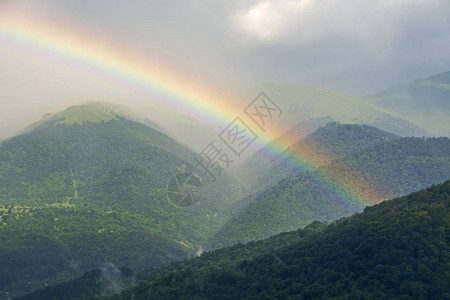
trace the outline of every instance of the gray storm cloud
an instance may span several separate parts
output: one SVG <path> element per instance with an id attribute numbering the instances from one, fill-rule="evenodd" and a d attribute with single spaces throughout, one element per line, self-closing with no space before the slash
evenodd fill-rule
<path id="1" fill-rule="evenodd" d="M 255 2 L 237 11 L 232 17 L 234 28 L 253 48 L 252 54 L 260 61 L 260 65 L 271 66 L 271 70 L 261 67 L 261 73 L 266 75 L 266 80 L 284 80 L 299 83 L 324 86 L 359 95 L 364 95 L 389 86 L 448 70 L 450 57 L 446 52 L 450 45 L 450 2 L 437 0 L 425 1 L 405 1 L 372 0 L 364 1 L 342 0 L 282 0 L 278 1 L 264 0 Z"/>
<path id="2" fill-rule="evenodd" d="M 111 41 L 113 46 L 129 50 L 129 55 L 156 58 L 161 63 L 180 70 L 201 81 L 228 90 L 241 88 L 249 84 L 267 81 L 283 81 L 301 84 L 322 86 L 357 95 L 366 95 L 389 86 L 449 70 L 450 66 L 450 2 L 446 0 L 408 1 L 369 0 L 365 1 L 345 0 L 290 0 L 234 1 L 122 1 L 100 0 L 96 1 L 24 0 L 20 1 L 0 1 L 0 26 L 2 14 L 21 16 L 23 12 L 32 13 L 68 28 L 68 36 L 71 28 L 87 32 L 100 42 Z M 5 138 L 33 121 L 37 121 L 44 112 L 60 110 L 69 105 L 86 100 L 108 101 L 134 106 L 146 103 L 149 99 L 79 68 L 73 68 L 67 64 L 42 53 L 34 53 L 32 49 L 23 49 L 3 37 L 0 31 L 0 138 Z"/>

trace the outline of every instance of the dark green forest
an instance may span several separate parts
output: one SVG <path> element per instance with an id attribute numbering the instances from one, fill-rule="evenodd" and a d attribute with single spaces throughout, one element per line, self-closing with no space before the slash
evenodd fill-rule
<path id="1" fill-rule="evenodd" d="M 112 299 L 229 299 L 233 298 L 260 299 L 388 299 L 450 299 L 450 293 L 450 200 L 450 180 L 443 184 L 367 208 L 361 213 L 332 223 L 324 230 L 294 244 L 261 256 L 241 262 L 238 266 L 220 267 L 211 266 L 200 271 L 180 268 L 150 280 L 122 293 Z"/>
<path id="2" fill-rule="evenodd" d="M 266 254 L 293 244 L 315 233 L 322 231 L 328 225 L 316 221 L 300 230 L 292 232 L 286 232 L 272 237 L 264 241 L 252 242 L 245 245 L 239 244 L 231 247 L 203 253 L 200 257 L 166 265 L 155 269 L 145 270 L 132 274 L 129 269 L 125 268 L 113 282 L 125 286 L 133 282 L 139 282 L 146 281 L 179 269 L 202 270 L 206 268 L 214 267 L 227 268 L 231 266 L 236 266 L 245 261 Z M 49 286 L 26 296 L 20 299 L 27 300 L 68 299 L 98 296 L 104 294 L 104 290 L 111 284 L 111 280 L 108 280 L 103 269 L 97 270 L 85 273 L 82 277 L 53 286 Z"/>
<path id="3" fill-rule="evenodd" d="M 70 298 L 61 286 L 51 287 L 37 292 L 24 299 L 226 299 L 450 299 L 450 187 L 450 180 L 442 184 L 366 208 L 364 212 L 332 222 L 328 225 L 316 222 L 303 229 L 278 235 L 263 241 L 253 242 L 243 245 L 237 245 L 204 254 L 197 258 L 138 274 L 145 281 L 113 297 L 97 296 L 92 292 L 97 280 L 87 281 L 82 278 L 63 285 L 83 291 L 80 297 Z"/>

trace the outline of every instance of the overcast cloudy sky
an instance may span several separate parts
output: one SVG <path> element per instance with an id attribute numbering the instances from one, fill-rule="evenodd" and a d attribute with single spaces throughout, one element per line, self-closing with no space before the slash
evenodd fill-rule
<path id="1" fill-rule="evenodd" d="M 359 96 L 366 95 L 396 84 L 450 70 L 450 0 L 277 0 L 231 1 L 191 0 L 180 1 L 70 0 L 0 0 L 0 37 L 0 139 L 12 133 L 16 128 L 35 120 L 42 111 L 59 109 L 76 102 L 89 99 L 129 103 L 138 96 L 124 89 L 94 76 L 87 71 L 61 62 L 44 53 L 36 53 L 19 45 L 5 33 L 9 25 L 1 22 L 7 18 L 23 19 L 62 26 L 68 35 L 84 33 L 96 41 L 127 51 L 132 55 L 158 60 L 159 64 L 225 89 L 235 86 L 267 81 L 282 81 L 301 84 L 322 86 Z"/>

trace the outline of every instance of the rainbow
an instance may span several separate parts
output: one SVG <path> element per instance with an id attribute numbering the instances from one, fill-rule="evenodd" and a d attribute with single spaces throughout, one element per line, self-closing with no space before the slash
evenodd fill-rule
<path id="1" fill-rule="evenodd" d="M 0 44 L 17 47 L 33 52 L 39 51 L 51 59 L 61 60 L 84 71 L 99 74 L 105 79 L 142 92 L 169 108 L 183 111 L 198 118 L 209 121 L 223 128 L 242 112 L 244 107 L 240 105 L 231 105 L 230 96 L 221 91 L 215 91 L 192 80 L 190 76 L 182 75 L 178 72 L 174 72 L 163 66 L 148 62 L 149 59 L 135 59 L 124 53 L 119 52 L 116 47 L 102 45 L 95 39 L 87 35 L 61 29 L 60 24 L 51 24 L 47 21 L 43 22 L 31 16 L 21 17 L 2 16 L 0 20 Z M 341 178 L 330 172 L 317 170 L 317 175 L 331 188 L 340 192 L 346 202 L 360 209 L 379 200 L 379 193 L 364 182 L 355 178 Z M 300 153 L 291 153 L 299 164 L 309 169 L 316 169 L 325 158 L 320 156 L 312 149 L 305 149 Z M 282 139 L 278 138 L 284 132 L 283 128 L 276 128 L 271 133 L 259 138 L 260 146 L 277 138 L 275 146 L 277 152 L 287 149 L 292 143 L 289 139 Z"/>
<path id="2" fill-rule="evenodd" d="M 150 96 L 154 99 L 158 99 L 167 107 L 178 109 L 204 117 L 217 124 L 224 126 L 232 119 L 241 108 L 230 105 L 230 98 L 226 95 L 209 90 L 207 86 L 202 86 L 192 80 L 186 75 L 181 75 L 177 72 L 171 72 L 167 69 L 154 63 L 157 59 L 152 60 L 151 65 L 148 58 L 133 59 L 127 52 L 119 52 L 117 47 L 106 46 L 97 40 L 83 33 L 72 32 L 63 28 L 58 24 L 52 24 L 48 21 L 44 22 L 29 15 L 20 18 L 4 16 L 0 19 L 0 27 L 1 43 L 8 47 L 8 42 L 13 43 L 32 53 L 37 52 L 45 54 L 49 59 L 62 60 L 74 67 L 79 68 L 87 72 L 94 72 L 106 79 L 138 90 Z"/>

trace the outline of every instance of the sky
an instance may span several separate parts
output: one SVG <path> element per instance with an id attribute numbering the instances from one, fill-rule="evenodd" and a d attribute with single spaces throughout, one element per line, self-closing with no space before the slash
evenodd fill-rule
<path id="1" fill-rule="evenodd" d="M 33 30 L 44 32 L 59 32 L 54 37 L 73 41 L 82 40 L 83 51 L 101 53 L 100 49 L 125 57 L 177 80 L 167 82 L 176 85 L 181 82 L 202 89 L 212 89 L 217 94 L 232 95 L 249 86 L 268 81 L 277 81 L 324 87 L 359 96 L 367 95 L 394 85 L 450 70 L 450 0 L 256 0 L 252 1 L 232 0 L 139 1 L 111 0 L 0 0 L 0 140 L 12 134 L 29 124 L 40 119 L 43 113 L 61 110 L 70 105 L 89 100 L 114 102 L 137 107 L 159 98 L 155 105 L 164 106 L 164 94 L 142 92 L 142 88 L 90 63 L 65 55 L 64 51 L 70 52 L 71 43 L 65 45 L 62 52 L 53 51 L 37 40 L 23 40 L 20 33 L 33 37 Z M 53 39 L 56 49 L 59 40 Z M 19 31 L 16 24 L 22 24 Z"/>

